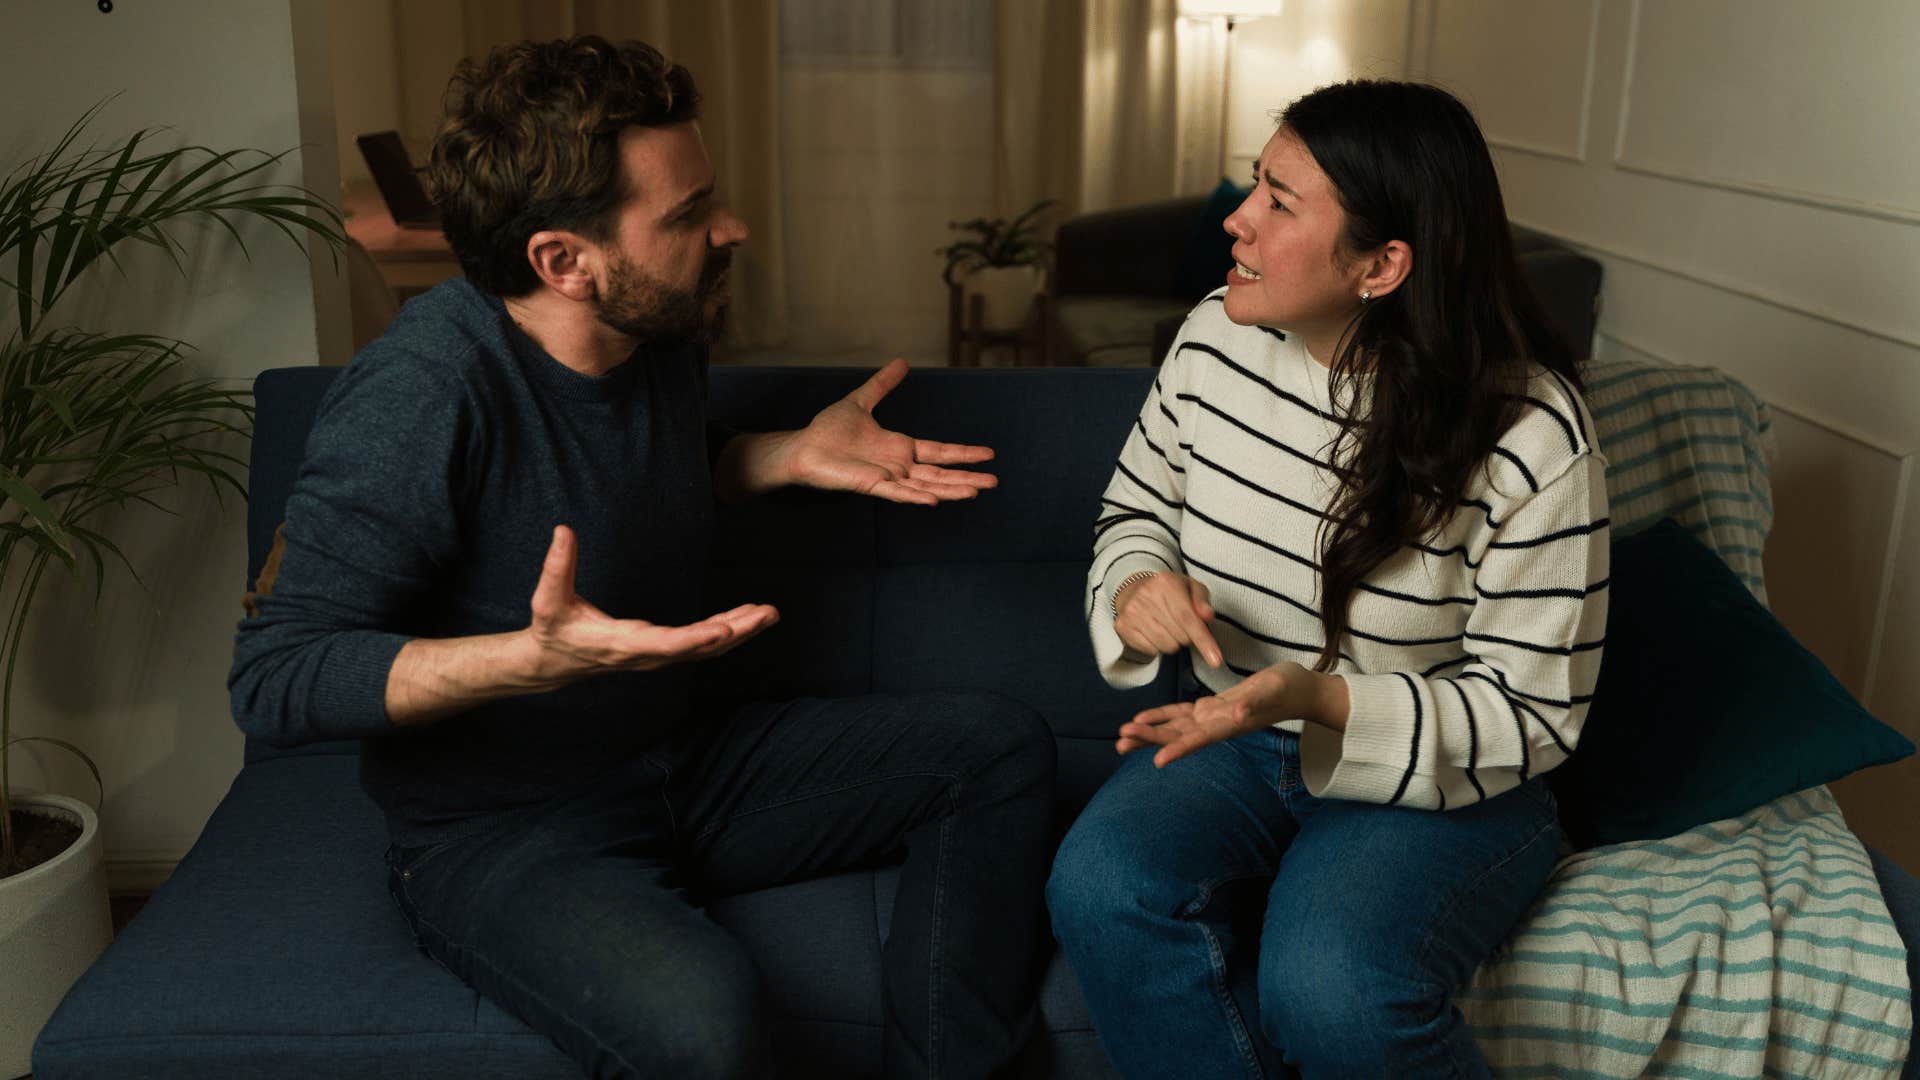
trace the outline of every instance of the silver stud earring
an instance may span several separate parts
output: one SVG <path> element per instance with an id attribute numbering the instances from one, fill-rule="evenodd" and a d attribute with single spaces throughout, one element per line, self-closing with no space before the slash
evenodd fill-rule
<path id="1" fill-rule="evenodd" d="M 1360 295 L 1360 302 L 1363 304 L 1370 302 L 1371 298 L 1371 289 L 1363 290 Z"/>

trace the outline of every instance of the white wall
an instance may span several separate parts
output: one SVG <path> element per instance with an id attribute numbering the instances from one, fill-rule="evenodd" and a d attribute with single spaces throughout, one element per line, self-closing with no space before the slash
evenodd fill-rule
<path id="1" fill-rule="evenodd" d="M 336 77 L 330 79 L 337 131 L 337 143 L 342 181 L 349 183 L 371 179 L 355 140 L 358 135 L 387 130 L 402 131 L 401 89 L 398 74 L 395 33 L 396 17 L 393 0 L 332 0 L 324 6 L 329 53 Z M 424 163 L 424 155 L 417 157 L 415 163 Z"/>
<path id="2" fill-rule="evenodd" d="M 991 71 L 788 64 L 782 72 L 782 133 L 788 263 L 789 342 L 777 352 L 798 360 L 877 365 L 896 355 L 921 365 L 946 363 L 948 298 L 935 249 L 954 240 L 948 221 L 993 215 Z"/>
<path id="3" fill-rule="evenodd" d="M 244 506 L 230 495 L 221 508 L 201 488 L 184 489 L 171 502 L 180 516 L 127 512 L 107 524 L 150 588 L 143 592 L 119 571 L 97 612 L 90 609 L 91 588 L 60 580 L 43 587 L 16 691 L 16 734 L 52 734 L 80 744 L 100 763 L 107 789 L 102 819 L 111 886 L 149 888 L 191 844 L 240 764 L 241 739 L 230 718 L 224 682 L 244 579 Z M 124 2 L 102 15 L 93 3 L 39 1 L 7 5 L 0 53 L 0 170 L 46 149 L 89 105 L 122 91 L 96 121 L 91 136 L 102 143 L 138 128 L 169 126 L 155 144 L 295 150 L 269 177 L 329 194 L 338 186 L 330 102 L 313 66 L 323 60 L 319 0 L 203 0 L 190 6 Z M 271 366 L 310 364 L 343 348 L 347 327 L 344 286 L 323 254 L 315 264 L 268 226 L 242 229 L 253 259 L 243 259 L 223 233 L 184 229 L 179 235 L 193 253 L 185 278 L 149 252 L 123 253 L 127 277 L 104 265 L 63 301 L 49 325 L 76 324 L 93 330 L 150 332 L 182 338 L 198 347 L 188 365 L 197 374 L 243 381 Z M 16 749 L 16 782 L 93 798 L 92 780 L 59 753 L 33 746 Z"/>
<path id="4" fill-rule="evenodd" d="M 1267 90 L 1320 81 L 1352 74 L 1424 75 L 1456 92 L 1474 108 L 1495 150 L 1511 217 L 1583 247 L 1606 265 L 1600 352 L 1721 368 L 1748 383 L 1774 406 L 1780 455 L 1773 477 L 1778 520 L 1765 557 L 1771 598 L 1779 616 L 1883 720 L 1920 742 L 1920 492 L 1910 492 L 1920 410 L 1920 308 L 1911 299 L 1920 280 L 1920 144 L 1908 136 L 1920 99 L 1908 62 L 1920 35 L 1920 7 L 1903 0 L 1860 0 L 1838 8 L 1781 0 L 1707 0 L 1678 5 L 1627 0 L 1432 0 L 1341 4 L 1300 0 L 1284 18 L 1245 26 L 1243 42 L 1293 60 L 1258 82 L 1237 51 L 1233 127 L 1243 154 L 1265 135 L 1264 110 L 1283 103 Z M 1910 759 L 1833 785 L 1857 832 L 1920 873 L 1920 761 Z"/>

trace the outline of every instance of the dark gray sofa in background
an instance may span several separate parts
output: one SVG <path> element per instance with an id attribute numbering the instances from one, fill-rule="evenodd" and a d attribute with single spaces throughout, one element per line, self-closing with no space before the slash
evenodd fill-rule
<path id="1" fill-rule="evenodd" d="M 1098 497 L 1154 373 L 1146 367 L 1123 370 L 917 370 L 881 408 L 885 422 L 920 435 L 996 446 L 1001 487 L 974 503 L 927 510 L 852 498 L 782 494 L 724 512 L 710 599 L 716 608 L 750 598 L 780 605 L 782 626 L 704 671 L 707 700 L 955 687 L 994 689 L 1031 703 L 1058 735 L 1062 828 L 1114 765 L 1111 734 L 1125 716 L 1177 693 L 1173 664 L 1154 686 L 1115 693 L 1095 675 L 1085 632 L 1082 591 Z M 70 994 L 40 1036 L 33 1061 L 39 1080 L 154 1078 L 561 1078 L 576 1072 L 556 1049 L 417 952 L 386 891 L 382 824 L 357 784 L 355 744 L 329 744 L 287 753 L 249 744 L 244 767 L 179 868 Z M 895 872 L 880 867 L 743 895 L 714 904 L 712 915 L 738 935 L 761 967 L 779 1018 L 775 1039 L 794 1074 L 845 1077 L 875 1072 L 880 1044 L 880 945 L 887 931 Z M 249 517 L 249 583 L 264 557 L 301 456 L 306 429 L 332 371 L 305 367 L 260 376 Z M 714 417 L 749 430 L 795 427 L 867 375 L 860 371 L 796 368 L 719 369 L 711 376 Z M 1070 972 L 1056 954 L 1041 991 L 1047 1038 L 1034 1041 L 1024 1076 L 1111 1077 Z M 1920 886 L 1889 863 L 1875 861 L 1907 941 L 1920 943 Z M 1591 315 L 1599 268 L 1591 265 L 1552 306 Z"/>
<path id="2" fill-rule="evenodd" d="M 1231 241 L 1212 214 L 1220 209 L 1206 196 L 1190 196 L 1072 217 L 1057 229 L 1051 305 L 1052 364 L 1075 366 L 1142 367 L 1161 363 L 1188 309 L 1222 283 L 1230 262 Z M 1518 225 L 1513 226 L 1516 257 L 1538 296 L 1581 358 L 1587 357 L 1597 315 L 1601 268 L 1596 262 L 1565 247 L 1550 236 Z"/>

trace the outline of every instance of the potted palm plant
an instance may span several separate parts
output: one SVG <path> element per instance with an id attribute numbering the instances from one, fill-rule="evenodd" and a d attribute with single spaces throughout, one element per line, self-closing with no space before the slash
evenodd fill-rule
<path id="1" fill-rule="evenodd" d="M 981 329 L 994 332 L 1015 331 L 1024 323 L 1033 298 L 1044 288 L 1046 258 L 1050 245 L 1042 239 L 1035 219 L 1056 202 L 1049 199 L 1040 201 L 1012 220 L 979 218 L 948 223 L 951 230 L 971 235 L 935 250 L 946 258 L 943 280 L 968 294 L 982 297 Z"/>
<path id="2" fill-rule="evenodd" d="M 50 735 L 14 736 L 13 694 L 36 596 L 50 569 L 90 581 L 96 604 L 106 587 L 111 562 L 134 568 L 109 534 L 108 511 L 138 503 L 166 510 L 159 497 L 186 479 L 240 493 L 245 463 L 233 450 L 250 432 L 252 405 L 247 392 L 184 374 L 186 342 L 154 334 L 109 334 L 50 324 L 49 315 L 70 287 L 129 242 L 159 248 L 184 272 L 186 250 L 170 229 L 192 221 L 214 223 L 246 252 L 238 224 L 251 218 L 270 222 L 297 245 L 303 232 L 322 238 L 334 252 L 345 242 L 338 210 L 301 189 L 257 182 L 283 156 L 248 150 L 150 149 L 151 130 L 141 130 L 104 148 L 77 143 L 104 103 L 89 110 L 48 153 L 26 161 L 0 180 L 0 972 L 0 1077 L 25 1073 L 32 1039 L 70 985 L 105 946 L 110 933 L 97 816 L 85 802 L 56 795 L 15 794 L 10 769 L 13 748 L 38 741 L 77 755 L 100 782 L 99 770 L 81 748 Z"/>

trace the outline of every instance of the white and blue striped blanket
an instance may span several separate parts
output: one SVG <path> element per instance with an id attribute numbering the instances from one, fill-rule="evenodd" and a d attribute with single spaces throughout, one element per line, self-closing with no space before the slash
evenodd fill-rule
<path id="1" fill-rule="evenodd" d="M 1905 948 L 1891 919 L 1867 856 L 1826 787 L 1816 787 L 1672 837 L 1604 846 L 1566 856 L 1521 924 L 1456 999 L 1496 1073 L 1502 1077 L 1618 1078 L 1891 1077 L 1899 1073 L 1913 1035 Z M 1712 369 L 1683 369 L 1617 361 L 1589 366 L 1586 397 L 1607 459 L 1610 512 L 1616 532 L 1627 535 L 1671 515 L 1714 548 L 1764 603 L 1761 552 L 1773 518 L 1767 467 L 1773 452 L 1769 411 L 1744 385 Z"/>

